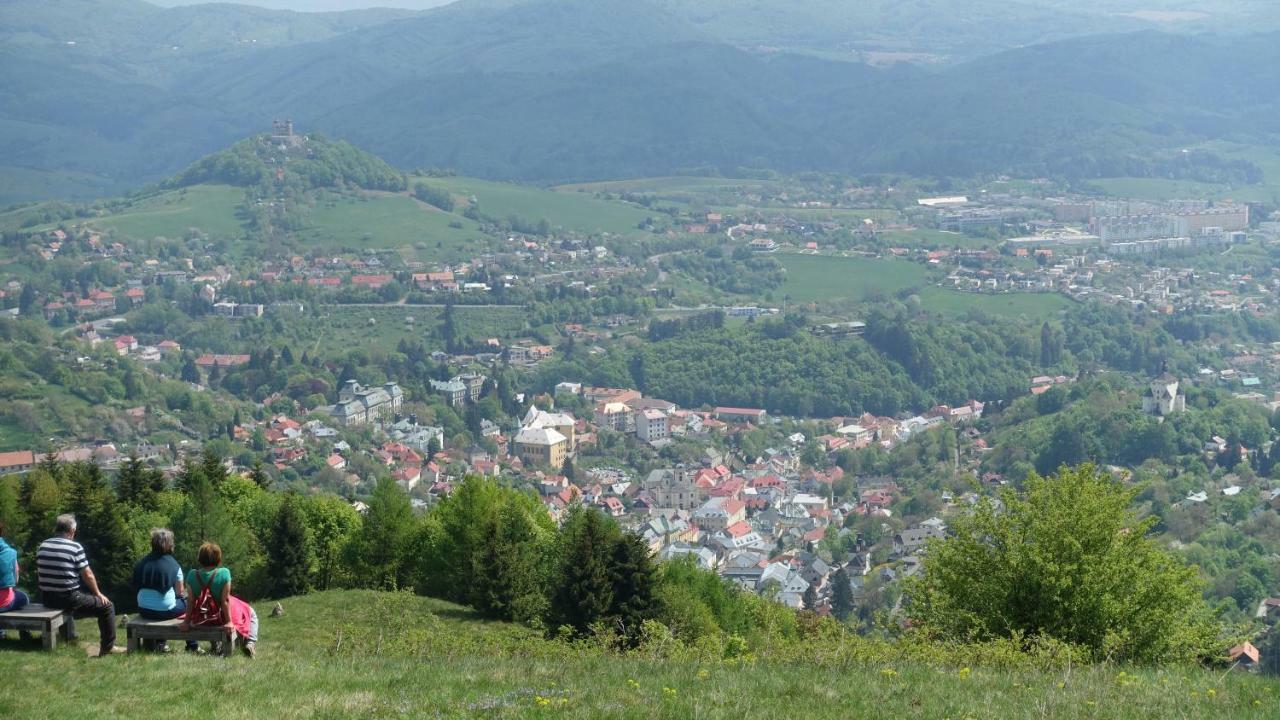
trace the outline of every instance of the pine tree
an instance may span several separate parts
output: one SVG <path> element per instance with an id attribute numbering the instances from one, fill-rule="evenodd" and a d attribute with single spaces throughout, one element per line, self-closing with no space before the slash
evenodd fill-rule
<path id="1" fill-rule="evenodd" d="M 809 584 L 802 597 L 804 609 L 812 611 L 817 610 L 819 600 L 815 584 Z"/>
<path id="2" fill-rule="evenodd" d="M 200 375 L 199 370 L 195 363 L 192 359 L 188 358 L 185 363 L 180 373 L 180 379 L 186 382 L 198 384 L 200 381 Z"/>
<path id="3" fill-rule="evenodd" d="M 601 514 L 596 510 L 575 508 L 561 529 L 561 556 L 550 610 L 551 628 L 569 626 L 579 635 L 585 635 L 593 624 L 605 616 L 613 603 L 613 585 L 609 570 L 610 553 L 612 542 Z"/>
<path id="4" fill-rule="evenodd" d="M 272 481 L 270 476 L 265 470 L 262 461 L 256 458 L 248 476 L 257 486 L 263 489 L 269 489 Z"/>
<path id="5" fill-rule="evenodd" d="M 408 585 L 407 550 L 414 527 L 412 510 L 408 497 L 391 478 L 380 479 L 369 502 L 369 506 L 361 530 L 349 547 L 349 560 L 358 581 L 364 587 L 379 589 L 394 589 Z"/>
<path id="6" fill-rule="evenodd" d="M 659 609 L 656 591 L 658 582 L 657 569 L 650 554 L 649 547 L 639 535 L 633 532 L 628 532 L 615 541 L 610 562 L 610 573 L 612 581 L 612 603 L 608 614 L 618 622 L 622 642 L 626 647 L 633 648 L 639 645 L 644 620 L 656 618 Z"/>
<path id="7" fill-rule="evenodd" d="M 855 607 L 854 599 L 847 567 L 843 567 L 833 575 L 832 612 L 839 620 L 844 621 L 851 615 Z"/>
<path id="8" fill-rule="evenodd" d="M 542 549 L 536 527 L 523 509 L 511 502 L 486 524 L 480 547 L 475 552 L 471 598 L 472 605 L 482 614 L 491 618 L 527 622 L 537 619 L 545 607 L 542 578 Z"/>
<path id="9" fill-rule="evenodd" d="M 26 509 L 27 526 L 25 530 L 26 542 L 25 547 L 29 555 L 39 543 L 53 534 L 56 516 L 62 511 L 65 501 L 64 490 L 55 478 L 41 467 L 25 475 L 20 490 L 20 506 Z"/>
<path id="10" fill-rule="evenodd" d="M 222 457 L 211 448 L 207 446 L 202 450 L 201 457 L 201 466 L 204 474 L 215 490 L 221 486 L 228 476 L 228 473 Z"/>
<path id="11" fill-rule="evenodd" d="M 290 493 L 281 505 L 274 522 L 267 554 L 267 566 L 273 594 L 277 597 L 286 597 L 304 594 L 310 589 L 310 570 L 311 560 L 308 550 L 307 530 L 304 517 L 298 505 L 299 501 L 295 494 Z"/>
<path id="12" fill-rule="evenodd" d="M 117 497 L 120 502 L 136 506 L 140 504 L 140 498 L 143 493 L 144 473 L 144 466 L 136 454 L 131 454 L 119 470 L 116 481 L 116 489 Z"/>

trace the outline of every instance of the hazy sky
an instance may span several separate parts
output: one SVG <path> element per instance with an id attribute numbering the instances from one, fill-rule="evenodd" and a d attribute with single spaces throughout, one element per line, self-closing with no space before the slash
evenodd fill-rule
<path id="1" fill-rule="evenodd" d="M 215 0 L 217 1 L 271 8 L 301 11 L 328 11 L 345 10 L 375 7 L 386 7 L 416 9 L 424 9 L 446 4 L 454 0 Z M 191 5 L 208 3 L 212 0 L 146 0 L 153 4 L 167 7 L 181 5 Z"/>

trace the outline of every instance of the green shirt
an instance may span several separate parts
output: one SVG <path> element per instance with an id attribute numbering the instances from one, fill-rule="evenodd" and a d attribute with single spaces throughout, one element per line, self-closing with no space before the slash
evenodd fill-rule
<path id="1" fill-rule="evenodd" d="M 229 569 L 225 567 L 220 567 L 210 571 L 194 568 L 188 571 L 186 581 L 191 593 L 192 597 L 198 597 L 203 588 L 208 585 L 215 599 L 220 601 L 222 597 L 222 591 L 231 581 L 231 575 Z"/>

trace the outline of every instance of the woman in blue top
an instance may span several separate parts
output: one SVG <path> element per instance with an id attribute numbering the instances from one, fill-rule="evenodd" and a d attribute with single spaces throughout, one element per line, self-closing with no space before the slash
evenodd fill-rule
<path id="1" fill-rule="evenodd" d="M 152 551 L 138 562 L 133 571 L 132 584 L 138 590 L 136 599 L 140 617 L 151 620 L 165 620 L 182 617 L 187 609 L 184 581 L 181 567 L 173 557 L 174 535 L 170 529 L 152 528 L 150 538 Z M 167 646 L 162 641 L 156 648 L 164 652 Z M 196 650 L 196 643 L 191 642 L 186 645 L 189 650 Z"/>
<path id="2" fill-rule="evenodd" d="M 6 543 L 3 537 L 5 530 L 4 522 L 0 520 L 0 612 L 19 610 L 25 607 L 29 602 L 28 596 L 22 591 L 16 589 L 19 574 L 18 557 L 18 551 Z"/>

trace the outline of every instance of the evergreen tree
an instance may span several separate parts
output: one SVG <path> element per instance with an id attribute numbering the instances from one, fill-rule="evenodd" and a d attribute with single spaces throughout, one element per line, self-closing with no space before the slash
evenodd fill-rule
<path id="1" fill-rule="evenodd" d="M 185 382 L 197 384 L 200 382 L 200 375 L 199 370 L 193 359 L 188 358 L 184 364 L 179 376 Z"/>
<path id="2" fill-rule="evenodd" d="M 26 539 L 25 547 L 29 555 L 39 543 L 53 534 L 56 516 L 62 511 L 65 501 L 64 490 L 57 480 L 41 467 L 25 475 L 20 490 L 20 506 L 26 509 L 27 526 L 24 533 Z"/>
<path id="3" fill-rule="evenodd" d="M 201 452 L 201 467 L 204 474 L 215 490 L 220 487 L 227 478 L 228 474 L 223 457 L 216 452 L 210 447 L 206 446 Z"/>
<path id="4" fill-rule="evenodd" d="M 472 592 L 472 603 L 476 610 L 488 617 L 521 622 L 529 622 L 539 617 L 547 605 L 543 591 L 543 554 L 542 543 L 537 527 L 523 508 L 514 503 L 508 503 L 487 524 L 474 561 Z"/>
<path id="5" fill-rule="evenodd" d="M 843 567 L 833 575 L 832 612 L 839 620 L 844 621 L 850 616 L 855 608 L 855 604 L 847 567 Z"/>
<path id="6" fill-rule="evenodd" d="M 359 584 L 364 587 L 378 589 L 396 589 L 408 585 L 407 551 L 414 528 L 412 509 L 407 496 L 394 480 L 385 477 L 380 479 L 369 502 L 369 506 L 361 530 L 349 547 L 348 561 Z"/>
<path id="7" fill-rule="evenodd" d="M 658 583 L 657 570 L 646 542 L 635 532 L 627 532 L 615 541 L 610 562 L 610 574 L 612 581 L 612 601 L 609 613 L 618 623 L 622 643 L 627 647 L 633 648 L 639 645 L 644 621 L 658 616 L 659 608 L 656 592 Z"/>
<path id="8" fill-rule="evenodd" d="M 809 584 L 803 594 L 802 599 L 804 609 L 811 611 L 816 611 L 819 603 L 818 593 L 814 584 Z"/>
<path id="9" fill-rule="evenodd" d="M 270 476 L 265 470 L 261 459 L 255 459 L 248 476 L 259 488 L 265 489 L 269 489 L 272 481 Z"/>
<path id="10" fill-rule="evenodd" d="M 120 502 L 135 506 L 140 505 L 140 498 L 144 493 L 143 485 L 145 481 L 143 464 L 136 454 L 131 454 L 118 472 L 116 482 L 116 489 L 117 497 Z"/>
<path id="11" fill-rule="evenodd" d="M 578 635 L 585 635 L 594 623 L 605 617 L 613 602 L 613 584 L 609 569 L 612 540 L 603 518 L 598 511 L 578 507 L 572 510 L 561 530 L 560 560 L 550 607 L 550 626 L 554 628 L 569 626 Z"/>
<path id="12" fill-rule="evenodd" d="M 309 580 L 311 561 L 305 519 L 299 507 L 299 499 L 291 492 L 283 501 L 275 518 L 267 551 L 267 567 L 273 595 L 277 597 L 286 597 L 304 594 L 311 588 Z"/>

